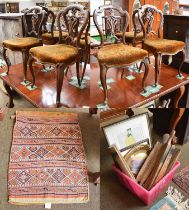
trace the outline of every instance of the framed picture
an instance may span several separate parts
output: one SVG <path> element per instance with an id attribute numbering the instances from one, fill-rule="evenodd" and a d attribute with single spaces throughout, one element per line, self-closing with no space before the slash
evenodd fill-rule
<path id="1" fill-rule="evenodd" d="M 129 150 L 123 158 L 124 158 L 125 162 L 126 162 L 128 167 L 134 176 L 136 176 L 140 170 L 143 164 L 150 153 L 151 149 L 148 145 L 140 144 L 142 145 L 138 145 Z"/>
<path id="2" fill-rule="evenodd" d="M 124 152 L 126 155 L 127 150 L 136 146 L 140 144 L 146 144 L 150 146 L 151 149 L 151 138 L 149 126 L 149 117 L 148 113 L 143 113 L 121 121 L 112 124 L 107 126 L 103 127 L 103 130 L 109 146 L 116 145 L 116 146 L 120 152 Z"/>

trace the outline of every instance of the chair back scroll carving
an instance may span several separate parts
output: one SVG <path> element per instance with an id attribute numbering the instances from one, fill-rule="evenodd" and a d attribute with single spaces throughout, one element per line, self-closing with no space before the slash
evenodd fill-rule
<path id="1" fill-rule="evenodd" d="M 47 11 L 46 12 L 42 25 L 42 33 L 46 33 L 47 32 L 51 34 L 51 38 L 54 39 L 54 35 L 53 33 L 55 25 L 56 16 L 53 11 L 48 9 L 48 8 L 43 6 L 43 10 Z M 49 22 L 51 22 L 50 29 L 49 27 L 47 28 L 48 21 Z"/>
<path id="2" fill-rule="evenodd" d="M 118 41 L 125 43 L 125 38 L 124 38 L 126 30 L 127 30 L 129 22 L 130 17 L 127 11 L 123 11 L 121 7 L 114 6 L 110 5 L 104 5 L 102 6 L 101 6 L 97 9 L 94 10 L 93 16 L 93 20 L 96 27 L 98 31 L 101 38 L 101 45 L 104 45 L 106 41 L 109 42 L 113 40 L 114 38 L 115 42 L 120 42 Z M 124 34 L 123 35 L 122 39 L 119 39 L 116 35 L 116 33 L 121 32 Z M 104 19 L 104 24 L 106 28 L 106 34 L 104 34 L 102 26 L 103 26 L 103 21 Z M 104 36 L 107 36 L 107 39 L 105 40 Z M 101 19 L 101 24 L 100 22 Z"/>
<path id="3" fill-rule="evenodd" d="M 26 37 L 33 37 L 40 38 L 40 37 L 42 33 L 42 27 L 45 23 L 47 15 L 47 10 L 42 7 L 36 6 L 24 12 L 23 19 L 25 34 Z"/>
<path id="4" fill-rule="evenodd" d="M 89 21 L 89 11 L 85 10 L 85 7 L 81 5 L 77 4 L 75 4 L 73 5 L 67 6 L 64 10 L 60 11 L 57 16 L 57 22 L 59 33 L 59 44 L 64 43 L 70 44 L 71 45 L 75 45 L 78 47 L 80 47 L 80 41 L 81 37 L 86 29 Z M 67 35 L 64 39 L 62 36 L 62 31 L 64 31 L 68 32 L 68 37 Z"/>
<path id="5" fill-rule="evenodd" d="M 133 26 L 134 38 L 133 42 L 134 46 L 136 46 L 137 40 L 137 34 L 141 33 L 142 31 L 143 33 L 143 30 L 139 20 L 138 13 L 138 9 L 136 10 L 134 10 L 132 16 L 132 22 Z"/>
<path id="6" fill-rule="evenodd" d="M 161 30 L 163 26 L 163 15 L 162 11 L 157 9 L 155 6 L 151 5 L 145 5 L 140 8 L 139 7 L 138 14 L 139 22 L 140 22 L 144 36 L 144 40 L 151 36 L 155 36 L 160 38 L 161 34 Z M 157 26 L 157 20 L 156 22 L 156 26 L 154 25 L 153 25 L 155 21 L 155 18 L 159 18 L 159 23 Z"/>

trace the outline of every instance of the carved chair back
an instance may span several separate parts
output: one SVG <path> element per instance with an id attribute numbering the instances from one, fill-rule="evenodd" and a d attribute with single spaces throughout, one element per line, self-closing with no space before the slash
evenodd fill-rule
<path id="1" fill-rule="evenodd" d="M 85 9 L 85 7 L 81 5 L 77 4 L 75 4 L 73 5 L 67 6 L 64 10 L 60 11 L 57 16 L 57 22 L 59 33 L 59 43 L 66 43 L 71 45 L 75 45 L 76 47 L 80 48 L 80 43 L 81 37 L 84 33 L 85 29 L 86 31 L 88 30 L 89 16 L 89 11 Z M 67 31 L 68 34 L 69 35 L 64 38 L 62 36 L 62 31 Z"/>
<path id="2" fill-rule="evenodd" d="M 132 30 L 137 33 L 141 33 L 143 30 L 139 20 L 138 14 L 138 10 L 134 10 L 132 16 L 132 22 L 133 26 Z"/>
<path id="3" fill-rule="evenodd" d="M 163 15 L 162 11 L 157 9 L 155 6 L 151 5 L 145 5 L 140 8 L 139 7 L 138 14 L 139 22 L 140 22 L 144 36 L 144 40 L 145 40 L 151 36 L 159 37 L 160 39 L 161 35 L 161 30 L 163 26 Z"/>
<path id="4" fill-rule="evenodd" d="M 42 29 L 43 27 L 46 23 L 48 12 L 47 14 L 47 9 L 44 9 L 44 7 L 36 6 L 30 9 L 25 11 L 23 17 L 24 28 L 24 32 L 26 37 L 33 37 L 40 38 L 40 37 L 42 33 Z"/>
<path id="5" fill-rule="evenodd" d="M 132 30 L 134 32 L 134 36 L 133 43 L 135 47 L 137 43 L 141 43 L 143 41 L 141 40 L 138 41 L 137 38 L 137 34 L 141 33 L 142 31 L 143 33 L 143 30 L 139 20 L 138 13 L 138 9 L 136 10 L 134 10 L 132 16 L 132 27 L 133 25 Z"/>
<path id="6" fill-rule="evenodd" d="M 85 38 L 82 38 L 86 40 L 85 41 L 86 47 L 88 45 L 89 47 L 90 43 L 90 40 L 87 38 L 90 37 L 90 14 L 89 12 L 89 17 L 87 25 L 86 30 L 84 30 L 84 36 L 83 37 Z"/>
<path id="7" fill-rule="evenodd" d="M 43 10 L 47 11 L 46 12 L 42 25 L 42 33 L 49 32 L 51 32 L 53 35 L 53 33 L 55 22 L 56 17 L 53 11 L 48 9 L 48 8 L 43 6 L 43 8 L 42 6 Z M 50 24 L 50 27 L 47 27 L 47 24 Z"/>
<path id="8" fill-rule="evenodd" d="M 129 22 L 130 17 L 127 11 L 123 11 L 121 7 L 114 6 L 110 5 L 104 5 L 102 6 L 101 6 L 97 9 L 94 10 L 93 16 L 93 20 L 96 27 L 99 33 L 101 40 L 101 46 L 103 46 L 107 41 L 107 43 L 118 42 L 123 42 L 125 45 L 125 38 L 124 38 L 126 30 L 127 30 Z M 122 38 L 120 40 L 116 35 L 116 33 L 121 32 L 122 32 L 123 34 Z M 102 27 L 105 26 L 105 29 Z M 105 35 L 104 33 L 105 31 Z"/>

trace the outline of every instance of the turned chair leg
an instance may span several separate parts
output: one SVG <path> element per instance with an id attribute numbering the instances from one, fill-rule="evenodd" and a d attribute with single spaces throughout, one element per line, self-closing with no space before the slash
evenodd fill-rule
<path id="1" fill-rule="evenodd" d="M 59 105 L 61 101 L 60 100 L 61 96 L 61 92 L 63 84 L 64 76 L 64 71 L 66 68 L 66 67 L 62 65 L 58 65 L 56 66 L 57 74 L 57 94 L 56 101 L 57 105 Z"/>
<path id="2" fill-rule="evenodd" d="M 29 53 L 28 50 L 24 50 L 22 51 L 23 63 L 23 68 L 24 80 L 25 84 L 27 80 L 27 65 L 29 57 Z"/>
<path id="3" fill-rule="evenodd" d="M 148 57 L 147 57 L 144 59 L 145 60 L 141 62 L 141 66 L 143 63 L 145 68 L 144 76 L 142 82 L 142 87 L 144 92 L 146 92 L 145 87 L 146 78 L 147 78 L 149 71 L 149 64 Z"/>
<path id="4" fill-rule="evenodd" d="M 29 59 L 29 61 L 28 61 L 30 72 L 32 76 L 32 82 L 31 87 L 33 88 L 35 84 L 35 77 L 33 67 L 33 63 L 35 60 L 30 54 Z"/>
<path id="5" fill-rule="evenodd" d="M 107 92 L 106 76 L 107 72 L 107 68 L 105 66 L 101 65 L 100 66 L 100 80 L 103 88 L 104 94 L 104 103 L 107 104 L 108 103 Z"/>
<path id="6" fill-rule="evenodd" d="M 80 61 L 79 59 L 76 63 L 76 71 L 77 75 L 78 85 L 81 86 L 80 76 L 79 72 L 80 68 Z"/>
<path id="7" fill-rule="evenodd" d="M 183 48 L 182 55 L 183 53 L 183 58 L 179 67 L 178 72 L 179 77 L 183 76 L 181 74 L 181 70 L 186 58 L 186 52 Z"/>
<path id="8" fill-rule="evenodd" d="M 159 60 L 161 55 L 158 53 L 157 53 L 153 56 L 155 56 L 155 86 L 157 86 L 159 72 L 160 64 L 160 60 Z"/>
<path id="9" fill-rule="evenodd" d="M 6 55 L 6 53 L 7 49 L 3 47 L 3 54 L 2 52 L 3 58 L 7 66 L 7 71 L 6 73 L 8 76 L 10 67 L 8 59 Z"/>

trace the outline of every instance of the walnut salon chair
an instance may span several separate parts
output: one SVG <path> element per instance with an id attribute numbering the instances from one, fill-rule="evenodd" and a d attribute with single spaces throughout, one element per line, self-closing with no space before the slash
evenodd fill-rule
<path id="1" fill-rule="evenodd" d="M 32 64 L 35 60 L 42 64 L 49 64 L 56 67 L 57 74 L 57 84 L 56 91 L 57 89 L 57 94 L 56 98 L 57 106 L 59 106 L 60 102 L 61 91 L 63 83 L 64 76 L 64 72 L 71 64 L 76 64 L 77 77 L 79 85 L 81 84 L 80 79 L 79 70 L 80 54 L 81 49 L 80 44 L 81 36 L 86 27 L 89 20 L 89 11 L 85 10 L 82 5 L 75 4 L 67 7 L 63 10 L 58 13 L 57 17 L 57 21 L 59 32 L 59 43 L 55 45 L 49 45 L 37 47 L 32 48 L 29 52 L 30 55 L 29 60 L 29 65 L 33 78 L 33 82 L 31 87 L 34 87 L 35 83 L 35 77 L 33 68 Z M 63 40 L 62 33 L 62 25 L 66 26 L 68 32 L 68 36 Z M 63 43 L 69 43 L 67 44 L 61 44 Z M 76 43 L 75 41 L 76 38 Z"/>
<path id="2" fill-rule="evenodd" d="M 161 38 L 161 31 L 163 24 L 163 13 L 154 6 L 150 5 L 145 5 L 138 9 L 138 16 L 140 23 L 141 24 L 144 36 L 143 39 L 142 48 L 148 51 L 149 53 L 154 55 L 155 59 L 155 86 L 157 86 L 159 72 L 161 67 L 162 55 L 167 55 L 171 57 L 169 58 L 173 58 L 171 56 L 176 54 L 180 52 L 182 53 L 183 57 L 183 61 L 182 61 L 178 70 L 178 77 L 182 77 L 181 72 L 180 72 L 185 59 L 185 43 L 181 41 L 171 40 Z M 159 15 L 160 20 L 158 25 L 153 25 L 156 16 L 156 19 Z"/>
<path id="3" fill-rule="evenodd" d="M 136 10 L 134 11 L 133 12 L 132 18 L 133 30 L 131 31 L 126 31 L 125 34 L 125 42 L 128 44 L 132 44 L 132 46 L 136 47 L 138 43 L 139 44 L 142 43 L 143 38 L 143 34 L 142 29 L 139 23 L 138 17 L 137 13 L 139 12 Z M 123 34 L 119 32 L 120 33 L 116 33 L 116 35 L 118 38 L 122 38 Z"/>
<path id="4" fill-rule="evenodd" d="M 10 67 L 8 60 L 6 56 L 6 52 L 8 49 L 14 51 L 18 51 L 22 52 L 23 62 L 23 67 L 24 83 L 28 84 L 27 83 L 27 65 L 29 54 L 29 50 L 33 47 L 39 46 L 42 45 L 41 39 L 40 39 L 42 31 L 42 24 L 43 26 L 45 19 L 45 17 L 47 14 L 43 7 L 36 6 L 28 10 L 24 13 L 23 18 L 25 36 L 23 37 L 16 38 L 7 40 L 4 40 L 2 45 L 3 47 L 3 57 L 6 63 L 7 67 L 7 76 L 9 73 L 9 65 Z"/>
<path id="5" fill-rule="evenodd" d="M 138 10 L 134 10 L 132 16 L 132 31 L 126 31 L 125 34 L 125 42 L 128 44 L 130 44 L 135 47 L 140 45 L 140 48 L 143 40 L 143 31 L 140 23 L 139 22 L 138 14 Z M 120 33 L 116 33 L 116 36 L 120 38 L 122 37 L 122 33 L 118 32 Z M 137 66 L 137 68 L 140 72 L 141 68 L 141 64 L 139 68 L 137 63 L 136 63 L 136 67 L 133 68 L 135 69 Z M 148 58 L 150 64 L 150 56 L 148 52 Z M 132 70 L 132 67 L 131 68 Z"/>
<path id="6" fill-rule="evenodd" d="M 59 40 L 59 30 L 56 30 L 55 26 L 56 16 L 53 11 L 49 10 L 46 12 L 48 12 L 48 16 L 46 22 L 44 33 L 42 33 L 42 40 L 43 44 L 48 45 L 50 45 L 57 44 Z M 68 32 L 66 31 L 62 31 L 62 35 L 63 39 L 67 37 L 68 36 Z M 51 24 L 50 29 L 49 31 L 49 27 L 47 30 L 48 19 L 50 19 L 50 26 Z"/>
<path id="7" fill-rule="evenodd" d="M 84 62 L 83 73 L 82 71 L 81 81 L 81 83 L 84 77 L 87 63 L 89 63 L 90 55 L 90 38 L 89 34 L 90 22 L 89 20 L 88 23 L 86 30 L 82 36 L 81 35 L 80 45 L 82 50 L 81 53 L 81 63 Z M 53 45 L 58 43 L 59 41 L 59 31 L 56 29 L 55 24 L 56 16 L 53 12 L 49 10 L 48 12 L 48 16 L 51 20 L 51 26 L 49 32 L 45 26 L 45 33 L 42 34 L 42 40 L 43 44 L 48 45 Z M 67 39 L 65 38 L 68 36 L 70 36 L 65 25 L 62 30 L 62 35 L 63 41 Z M 67 68 L 65 75 L 66 75 L 69 68 Z M 75 40 L 75 44 L 76 44 L 77 38 L 76 36 Z M 66 42 L 65 44 L 71 44 L 67 42 Z"/>
<path id="8" fill-rule="evenodd" d="M 127 29 L 129 21 L 129 15 L 127 11 L 123 11 L 122 8 L 110 5 L 105 5 L 100 7 L 94 11 L 93 16 L 94 22 L 99 33 L 101 38 L 101 42 L 100 47 L 97 54 L 97 58 L 100 66 L 100 78 L 103 89 L 104 95 L 104 106 L 108 106 L 107 86 L 106 81 L 106 76 L 108 68 L 117 67 L 122 67 L 120 68 L 128 67 L 140 61 L 144 63 L 145 71 L 142 83 L 143 90 L 144 88 L 145 80 L 149 70 L 148 65 L 148 52 L 142 49 L 127 45 L 126 44 L 124 35 Z M 106 14 L 106 22 L 111 26 L 111 30 L 109 40 L 115 40 L 114 44 L 105 45 L 104 40 L 104 36 L 103 31 L 101 27 L 101 23 L 97 20 L 100 20 L 100 15 L 103 15 Z M 115 34 L 119 32 L 114 29 L 120 28 L 123 35 L 120 40 Z M 121 21 L 121 27 L 117 27 L 116 24 L 118 23 L 117 18 L 119 13 Z M 116 12 L 116 17 L 114 16 Z"/>

